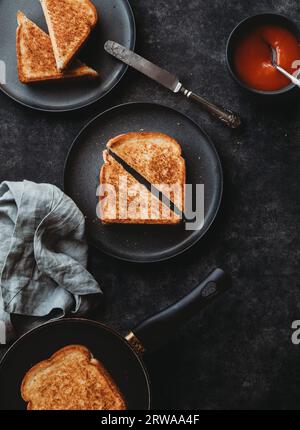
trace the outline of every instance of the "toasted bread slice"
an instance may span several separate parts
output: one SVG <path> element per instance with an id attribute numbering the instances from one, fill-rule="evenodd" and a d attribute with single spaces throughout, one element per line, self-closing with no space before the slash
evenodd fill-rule
<path id="1" fill-rule="evenodd" d="M 107 147 L 125 161 L 129 166 L 135 170 L 164 194 L 182 211 L 184 211 L 184 194 L 186 178 L 186 167 L 181 148 L 178 142 L 169 136 L 161 133 L 147 132 L 141 133 L 129 133 L 117 136 L 108 142 Z"/>
<path id="2" fill-rule="evenodd" d="M 97 10 L 90 0 L 40 0 L 46 20 L 52 44 L 58 70 L 65 70 L 86 41 L 96 24 L 98 19 Z"/>
<path id="3" fill-rule="evenodd" d="M 21 386 L 21 395 L 25 402 L 28 402 L 27 409 L 30 410 L 126 410 L 126 405 L 124 399 L 116 385 L 101 363 L 93 358 L 89 350 L 83 346 L 77 345 L 70 345 L 58 351 L 48 360 L 43 361 L 37 364 L 26 373 Z"/>
<path id="4" fill-rule="evenodd" d="M 105 150 L 103 154 L 104 162 L 100 174 L 100 183 L 106 190 L 100 198 L 100 204 L 101 210 L 99 216 L 102 222 L 106 224 L 112 224 L 116 223 L 125 224 L 178 224 L 182 219 L 166 206 L 143 185 L 141 184 L 129 173 Z M 113 192 L 108 188 L 113 186 Z M 109 199 L 108 195 L 112 196 Z"/>
<path id="5" fill-rule="evenodd" d="M 56 80 L 73 78 L 88 77 L 94 78 L 98 76 L 97 72 L 79 61 L 71 68 L 62 73 L 57 70 L 50 37 L 34 23 L 26 17 L 20 10 L 17 15 L 18 26 L 16 36 L 17 59 L 19 79 L 25 84 L 33 82 Z"/>

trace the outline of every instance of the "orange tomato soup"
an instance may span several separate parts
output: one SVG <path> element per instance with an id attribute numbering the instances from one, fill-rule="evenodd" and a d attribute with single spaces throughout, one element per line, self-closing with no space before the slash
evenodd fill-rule
<path id="1" fill-rule="evenodd" d="M 282 89 L 290 84 L 289 80 L 274 68 L 272 61 L 271 46 L 276 49 L 277 55 L 277 64 L 292 74 L 299 68 L 300 64 L 294 68 L 296 60 L 300 61 L 300 46 L 298 40 L 292 32 L 283 27 L 272 25 L 263 25 L 255 28 L 247 34 L 243 36 L 239 42 L 237 42 L 236 49 L 234 55 L 234 63 L 237 74 L 242 81 L 251 88 L 263 91 L 273 91 Z"/>

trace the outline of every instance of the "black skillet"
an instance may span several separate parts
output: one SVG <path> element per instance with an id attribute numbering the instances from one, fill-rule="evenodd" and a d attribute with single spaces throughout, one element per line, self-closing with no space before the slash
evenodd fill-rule
<path id="1" fill-rule="evenodd" d="M 65 319 L 45 324 L 29 332 L 14 343 L 2 360 L 0 366 L 0 410 L 24 410 L 26 406 L 20 395 L 20 388 L 23 377 L 31 367 L 39 362 L 48 358 L 59 349 L 65 346 L 73 344 L 80 344 L 89 348 L 93 355 L 103 363 L 121 390 L 126 400 L 127 408 L 133 410 L 145 410 L 150 408 L 151 402 L 151 394 L 149 378 L 141 357 L 143 353 L 159 346 L 177 333 L 179 327 L 229 287 L 229 279 L 221 269 L 215 269 L 202 283 L 180 301 L 156 315 L 146 320 L 135 329 L 125 338 L 110 328 L 98 322 L 81 319 Z"/>
<path id="2" fill-rule="evenodd" d="M 99 15 L 99 21 L 91 36 L 78 56 L 89 65 L 99 71 L 101 78 L 94 80 L 81 79 L 77 80 L 26 85 L 22 84 L 18 78 L 16 60 L 16 29 L 17 25 L 16 14 L 18 10 L 22 10 L 25 14 L 45 31 L 48 30 L 39 0 L 0 0 L 0 24 L 1 32 L 0 55 L 0 72 L 5 62 L 6 68 L 6 84 L 2 83 L 2 78 L 0 74 L 0 89 L 10 97 L 21 104 L 40 110 L 60 112 L 78 109 L 91 104 L 103 97 L 120 81 L 126 70 L 127 66 L 115 60 L 104 51 L 104 42 L 110 39 L 116 40 L 132 50 L 135 45 L 135 26 L 134 17 L 128 0 L 93 0 Z"/>
<path id="3" fill-rule="evenodd" d="M 216 217 L 221 201 L 223 186 L 223 179 L 221 163 L 215 148 L 210 139 L 196 123 L 181 113 L 168 107 L 151 103 L 131 103 L 115 107 L 101 114 L 90 122 L 80 133 L 75 140 L 68 155 L 65 166 L 64 179 L 64 190 L 71 197 L 86 216 L 87 226 L 87 233 L 90 243 L 109 255 L 128 261 L 141 262 L 153 262 L 165 260 L 181 253 L 191 247 L 206 233 Z M 187 169 L 187 184 L 193 184 L 195 192 L 195 184 L 205 184 L 205 218 L 204 225 L 201 230 L 187 231 L 184 223 L 177 226 L 137 225 L 117 225 L 105 226 L 97 219 L 96 212 L 97 201 L 96 193 L 99 182 L 99 174 L 103 161 L 102 154 L 109 139 L 119 134 L 140 130 L 166 133 L 179 141 L 182 147 Z"/>

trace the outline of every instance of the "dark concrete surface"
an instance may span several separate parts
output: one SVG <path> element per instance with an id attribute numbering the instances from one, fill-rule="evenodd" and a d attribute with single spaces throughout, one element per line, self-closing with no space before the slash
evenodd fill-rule
<path id="1" fill-rule="evenodd" d="M 300 114 L 299 93 L 289 100 L 274 100 L 270 103 L 242 91 L 230 78 L 225 65 L 225 44 L 230 31 L 242 19 L 252 14 L 268 11 L 280 12 L 289 16 L 300 26 L 300 8 L 297 0 L 210 1 L 198 0 L 131 0 L 137 23 L 137 51 L 178 74 L 186 84 L 205 96 L 240 112 L 244 120 L 244 128 L 238 131 L 229 130 L 183 99 L 177 98 L 159 86 L 130 70 L 120 85 L 104 101 L 77 113 L 51 115 L 26 109 L 0 94 L 0 180 L 30 180 L 48 182 L 61 186 L 64 161 L 70 144 L 82 126 L 92 117 L 106 108 L 126 101 L 154 101 L 170 105 L 189 115 L 201 124 L 213 139 L 220 155 L 225 172 L 225 193 L 220 213 L 215 224 L 205 239 L 184 255 L 168 262 L 152 265 L 137 265 L 119 262 L 91 248 L 90 268 L 101 284 L 106 294 L 106 309 L 98 316 L 100 320 L 125 333 L 142 319 L 169 304 L 191 289 L 216 264 L 231 273 L 234 285 L 231 291 L 200 314 L 176 335 L 176 339 L 160 351 L 145 356 L 153 386 L 155 408 L 214 409 L 253 409 L 300 408 L 300 348 L 291 343 L 291 322 L 300 318 L 299 250 L 299 216 Z"/>

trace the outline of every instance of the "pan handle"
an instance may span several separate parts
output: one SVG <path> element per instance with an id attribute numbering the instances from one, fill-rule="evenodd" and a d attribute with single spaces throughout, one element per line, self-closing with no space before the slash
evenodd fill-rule
<path id="1" fill-rule="evenodd" d="M 146 350 L 152 350 L 157 348 L 166 342 L 177 334 L 177 329 L 200 311 L 204 307 L 210 303 L 230 286 L 230 277 L 222 270 L 217 268 L 210 273 L 194 290 L 174 304 L 155 315 L 147 319 L 134 329 L 126 338 L 137 353 L 141 354 Z"/>

